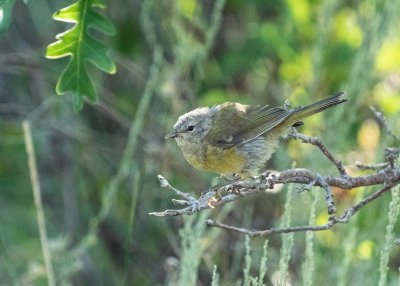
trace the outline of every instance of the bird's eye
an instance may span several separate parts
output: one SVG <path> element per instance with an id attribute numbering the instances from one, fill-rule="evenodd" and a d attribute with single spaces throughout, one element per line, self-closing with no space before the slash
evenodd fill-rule
<path id="1" fill-rule="evenodd" d="M 188 131 L 193 131 L 194 130 L 194 126 L 193 125 L 189 125 L 187 128 Z"/>

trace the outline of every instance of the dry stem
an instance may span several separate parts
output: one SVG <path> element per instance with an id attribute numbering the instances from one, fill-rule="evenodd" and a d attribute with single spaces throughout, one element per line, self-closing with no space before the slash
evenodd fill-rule
<path id="1" fill-rule="evenodd" d="M 55 281 L 54 274 L 52 266 L 46 227 L 44 212 L 42 203 L 40 186 L 33 143 L 30 125 L 29 121 L 25 120 L 22 123 L 22 124 L 27 155 L 28 157 L 28 163 L 34 199 L 37 215 L 37 221 L 39 232 L 42 249 L 45 265 L 48 282 L 49 286 L 55 285 Z"/>

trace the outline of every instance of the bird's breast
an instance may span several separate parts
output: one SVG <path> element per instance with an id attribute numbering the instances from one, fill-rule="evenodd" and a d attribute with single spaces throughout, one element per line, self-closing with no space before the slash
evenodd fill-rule
<path id="1" fill-rule="evenodd" d="M 234 148 L 221 149 L 221 148 L 210 145 L 206 149 L 206 158 L 204 162 L 207 170 L 215 172 L 221 174 L 228 174 L 237 173 L 241 171 L 245 164 L 245 157 L 237 152 Z"/>
<path id="2" fill-rule="evenodd" d="M 210 145 L 205 143 L 203 144 L 199 144 L 195 146 L 189 146 L 185 144 L 182 149 L 185 158 L 191 165 L 197 169 L 202 170 L 214 172 L 221 174 L 229 174 L 236 173 L 240 172 L 245 165 L 245 157 L 232 148 L 224 149 Z"/>

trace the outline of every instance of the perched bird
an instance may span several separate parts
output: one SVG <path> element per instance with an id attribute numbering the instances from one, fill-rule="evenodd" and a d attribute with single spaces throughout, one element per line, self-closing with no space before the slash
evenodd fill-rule
<path id="1" fill-rule="evenodd" d="M 304 107 L 300 106 L 292 109 L 283 107 L 255 106 L 245 105 L 238 103 L 228 102 L 211 107 L 201 107 L 193 110 L 179 117 L 171 132 L 164 138 L 174 138 L 186 159 L 191 165 L 200 170 L 216 172 L 227 177 L 234 175 L 244 178 L 257 175 L 264 168 L 266 163 L 277 148 L 281 138 L 287 136 L 291 128 L 303 125 L 302 119 L 313 115 L 333 106 L 347 101 L 344 92 L 339 92 L 333 95 L 315 103 Z"/>

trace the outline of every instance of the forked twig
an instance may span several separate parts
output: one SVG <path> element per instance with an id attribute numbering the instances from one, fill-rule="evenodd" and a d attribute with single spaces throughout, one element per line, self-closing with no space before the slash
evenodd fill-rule
<path id="1" fill-rule="evenodd" d="M 365 198 L 355 205 L 345 210 L 340 217 L 330 217 L 327 223 L 322 225 L 316 226 L 299 226 L 279 228 L 273 228 L 266 230 L 249 230 L 244 228 L 240 228 L 218 222 L 211 219 L 207 220 L 207 225 L 217 227 L 228 230 L 242 233 L 253 237 L 256 236 L 264 236 L 272 234 L 283 233 L 297 232 L 306 231 L 319 231 L 326 230 L 331 228 L 335 225 L 339 223 L 347 223 L 351 217 L 357 213 L 363 207 L 381 196 L 386 192 L 392 189 L 395 185 L 399 184 L 399 180 L 398 180 L 385 186 L 380 190 L 372 194 Z"/>
<path id="2" fill-rule="evenodd" d="M 345 170 L 341 161 L 334 158 L 334 157 L 319 139 L 314 137 L 310 137 L 300 133 L 292 133 L 288 135 L 289 138 L 298 139 L 305 143 L 308 143 L 318 147 L 321 151 L 336 167 L 340 175 L 344 177 L 348 176 Z"/>

